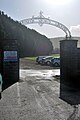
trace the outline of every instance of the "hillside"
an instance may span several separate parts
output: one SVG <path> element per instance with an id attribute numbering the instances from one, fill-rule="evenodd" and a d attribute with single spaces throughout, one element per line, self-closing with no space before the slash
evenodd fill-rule
<path id="1" fill-rule="evenodd" d="M 0 11 L 0 42 L 4 40 L 6 40 L 6 44 L 7 43 L 7 39 L 12 39 L 12 40 L 16 39 L 18 44 L 18 48 L 20 57 L 32 56 L 43 55 L 48 55 L 52 52 L 53 48 L 52 44 L 49 39 L 45 36 L 40 34 L 34 30 L 32 28 L 32 30 L 26 27 L 17 21 L 15 21 L 10 17 L 9 17 L 6 15 L 5 15 L 3 11 Z"/>
<path id="2" fill-rule="evenodd" d="M 51 38 L 50 41 L 51 41 L 54 48 L 54 49 L 59 48 L 60 48 L 60 41 L 66 39 L 63 37 L 54 37 L 56 38 Z M 78 40 L 78 42 L 77 46 L 80 47 L 80 37 L 72 37 L 72 39 Z"/>

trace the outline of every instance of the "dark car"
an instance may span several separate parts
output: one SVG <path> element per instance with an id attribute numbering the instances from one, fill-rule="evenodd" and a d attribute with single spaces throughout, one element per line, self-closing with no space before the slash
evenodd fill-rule
<path id="1" fill-rule="evenodd" d="M 59 58 L 55 57 L 57 58 L 53 58 L 51 61 L 51 65 L 55 67 L 60 67 L 60 56 Z"/>
<path id="2" fill-rule="evenodd" d="M 40 64 L 42 63 L 42 59 L 46 57 L 44 56 L 39 56 L 36 58 L 36 62 Z"/>

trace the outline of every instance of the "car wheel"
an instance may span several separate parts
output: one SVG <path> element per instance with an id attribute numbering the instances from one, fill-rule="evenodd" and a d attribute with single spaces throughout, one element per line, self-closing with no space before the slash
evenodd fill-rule
<path id="1" fill-rule="evenodd" d="M 40 61 L 40 64 L 42 64 L 42 61 Z"/>
<path id="2" fill-rule="evenodd" d="M 50 61 L 46 61 L 48 62 L 45 64 L 50 65 Z"/>
<path id="3" fill-rule="evenodd" d="M 54 63 L 54 66 L 57 67 L 60 65 L 58 63 Z"/>
<path id="4" fill-rule="evenodd" d="M 40 62 L 37 63 L 40 64 Z"/>

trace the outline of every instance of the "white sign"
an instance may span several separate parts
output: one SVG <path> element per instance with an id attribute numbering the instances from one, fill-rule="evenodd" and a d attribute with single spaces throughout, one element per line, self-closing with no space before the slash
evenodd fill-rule
<path id="1" fill-rule="evenodd" d="M 17 61 L 17 51 L 4 51 L 4 61 Z"/>

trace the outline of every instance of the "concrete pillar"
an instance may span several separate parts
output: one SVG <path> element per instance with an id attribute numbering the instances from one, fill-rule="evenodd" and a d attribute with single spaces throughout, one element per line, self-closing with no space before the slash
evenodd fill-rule
<path id="1" fill-rule="evenodd" d="M 78 56 L 80 52 L 80 49 L 77 48 L 77 40 L 73 40 L 71 39 L 69 40 L 64 40 L 60 42 L 60 98 L 65 101 L 69 104 L 73 105 L 77 105 L 80 104 L 80 74 L 79 72 L 80 68 L 79 63 L 80 65 L 79 59 L 80 61 L 80 57 Z"/>
<path id="2" fill-rule="evenodd" d="M 3 61 L 2 64 L 2 70 L 3 84 L 3 90 L 15 83 L 19 81 L 19 59 L 18 50 L 17 41 L 14 39 L 5 39 L 3 42 L 3 46 L 2 55 L 3 59 L 1 60 Z"/>
<path id="3" fill-rule="evenodd" d="M 78 55 L 77 53 L 78 59 L 78 66 L 79 76 L 80 74 L 80 48 L 78 48 Z"/>
<path id="4" fill-rule="evenodd" d="M 69 87 L 75 89 L 78 87 L 80 87 L 79 83 L 78 85 L 77 76 L 77 72 L 78 66 L 77 61 L 78 63 L 77 58 L 77 40 L 73 40 L 71 39 L 69 40 L 64 40 L 60 41 L 60 67 L 61 65 L 60 70 L 60 80 L 61 84 L 64 84 Z"/>
<path id="5" fill-rule="evenodd" d="M 2 42 L 0 40 L 0 72 L 2 75 Z"/>

